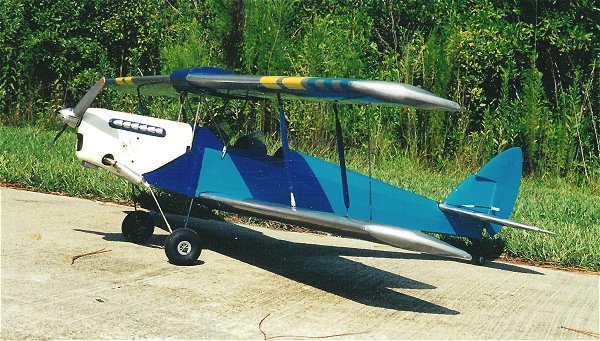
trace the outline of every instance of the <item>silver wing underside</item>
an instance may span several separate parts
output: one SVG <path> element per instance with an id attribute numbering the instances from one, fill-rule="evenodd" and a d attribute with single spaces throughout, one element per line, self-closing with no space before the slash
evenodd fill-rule
<path id="1" fill-rule="evenodd" d="M 395 226 L 384 225 L 362 220 L 339 216 L 331 213 L 310 210 L 275 204 L 252 199 L 241 199 L 228 197 L 220 193 L 203 193 L 198 197 L 205 205 L 225 211 L 252 215 L 268 219 L 310 228 L 343 231 L 354 235 L 374 238 L 383 243 L 407 250 L 442 256 L 468 260 L 472 258 L 470 254 L 422 232 Z"/>

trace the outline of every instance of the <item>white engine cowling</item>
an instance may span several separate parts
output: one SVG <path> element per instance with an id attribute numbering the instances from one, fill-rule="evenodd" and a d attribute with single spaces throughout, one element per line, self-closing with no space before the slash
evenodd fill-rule
<path id="1" fill-rule="evenodd" d="M 77 157 L 81 160 L 105 169 L 117 175 L 121 175 L 115 168 L 102 162 L 103 157 L 108 156 L 140 175 L 153 171 L 186 153 L 192 142 L 192 128 L 189 124 L 98 108 L 89 108 L 84 115 L 78 128 Z"/>

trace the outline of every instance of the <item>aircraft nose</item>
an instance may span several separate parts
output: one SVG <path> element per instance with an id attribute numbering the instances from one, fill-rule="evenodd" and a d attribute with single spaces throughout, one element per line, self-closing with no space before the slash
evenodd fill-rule
<path id="1" fill-rule="evenodd" d="M 56 114 L 58 119 L 59 119 L 64 123 L 72 127 L 76 127 L 79 120 L 75 115 L 72 108 L 65 108 L 63 109 L 58 110 Z"/>

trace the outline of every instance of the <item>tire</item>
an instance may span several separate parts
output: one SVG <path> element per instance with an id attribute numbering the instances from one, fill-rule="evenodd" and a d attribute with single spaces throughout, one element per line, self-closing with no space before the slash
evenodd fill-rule
<path id="1" fill-rule="evenodd" d="M 486 264 L 486 260 L 487 261 L 485 257 L 478 255 L 473 255 L 472 259 L 472 263 L 479 266 L 483 266 Z"/>
<path id="2" fill-rule="evenodd" d="M 144 243 L 148 241 L 153 234 L 154 230 L 154 224 L 152 218 L 148 212 L 140 211 L 136 211 L 127 214 L 122 223 L 122 233 L 126 241 L 138 244 Z"/>
<path id="3" fill-rule="evenodd" d="M 472 263 L 479 266 L 483 266 L 486 264 L 487 260 L 485 257 L 487 251 L 481 239 L 474 239 L 473 238 L 470 252 L 472 256 Z"/>
<path id="4" fill-rule="evenodd" d="M 173 231 L 167 238 L 165 244 L 165 253 L 170 263 L 177 265 L 193 265 L 198 259 L 202 250 L 201 245 L 201 240 L 197 233 L 190 229 L 186 228 L 181 228 Z"/>

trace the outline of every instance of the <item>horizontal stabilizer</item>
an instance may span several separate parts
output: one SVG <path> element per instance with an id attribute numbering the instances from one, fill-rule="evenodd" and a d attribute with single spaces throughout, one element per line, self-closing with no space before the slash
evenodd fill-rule
<path id="1" fill-rule="evenodd" d="M 202 202 L 210 207 L 236 213 L 247 213 L 271 220 L 319 229 L 333 229 L 348 232 L 359 235 L 367 235 L 389 245 L 408 250 L 442 256 L 462 259 L 471 260 L 470 254 L 422 232 L 395 226 L 385 225 L 362 220 L 344 217 L 331 213 L 298 208 L 265 202 L 249 198 L 242 199 L 229 197 L 219 193 L 202 193 L 199 197 Z"/>
<path id="2" fill-rule="evenodd" d="M 520 229 L 554 235 L 555 233 L 551 231 L 545 230 L 534 226 L 528 225 L 507 219 L 498 218 L 482 213 L 472 211 L 463 208 L 450 205 L 441 202 L 438 206 L 443 212 L 452 213 L 473 218 L 484 222 L 502 225 L 505 226 Z"/>

